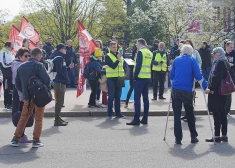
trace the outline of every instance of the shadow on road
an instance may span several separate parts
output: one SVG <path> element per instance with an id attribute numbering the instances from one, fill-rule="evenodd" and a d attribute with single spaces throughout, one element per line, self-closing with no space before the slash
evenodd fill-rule
<path id="1" fill-rule="evenodd" d="M 96 126 L 102 129 L 110 129 L 115 130 L 115 128 L 112 128 L 115 126 L 119 124 L 120 124 L 122 123 L 118 120 L 120 119 L 115 118 L 114 119 L 110 120 L 112 119 L 104 119 L 106 120 L 101 123 L 97 125 Z"/>
<path id="2" fill-rule="evenodd" d="M 130 133 L 130 135 L 135 136 L 140 136 L 146 134 L 148 134 L 149 133 L 148 128 L 148 126 L 146 125 L 142 126 L 133 126 L 131 127 L 133 128 L 129 129 Z"/>
<path id="3" fill-rule="evenodd" d="M 54 134 L 58 134 L 61 133 L 59 129 L 59 127 L 51 126 L 51 127 L 42 131 L 42 135 L 40 136 L 45 137 L 49 137 Z"/>
<path id="4" fill-rule="evenodd" d="M 37 149 L 35 149 L 31 148 L 31 149 L 27 151 L 23 151 L 23 149 L 27 147 L 27 148 L 29 147 L 24 144 L 20 144 L 20 147 L 12 147 L 9 145 L 4 146 L 0 148 L 0 163 L 8 165 L 15 165 L 27 162 L 31 162 L 40 158 L 40 157 L 36 155 Z"/>
<path id="5" fill-rule="evenodd" d="M 211 152 L 214 152 L 219 155 L 224 156 L 231 156 L 235 155 L 235 148 L 228 143 L 217 143 L 216 145 L 212 144 L 211 143 L 210 149 L 211 147 Z"/>

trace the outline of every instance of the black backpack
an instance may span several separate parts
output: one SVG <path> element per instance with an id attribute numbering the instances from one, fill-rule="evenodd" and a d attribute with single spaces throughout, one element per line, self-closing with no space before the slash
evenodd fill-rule
<path id="1" fill-rule="evenodd" d="M 28 90 L 30 97 L 30 101 L 29 101 L 30 103 L 32 99 L 33 101 L 37 107 L 43 107 L 45 106 L 52 101 L 52 95 L 50 89 L 44 84 L 43 84 L 37 76 L 33 76 L 29 79 L 28 84 Z"/>

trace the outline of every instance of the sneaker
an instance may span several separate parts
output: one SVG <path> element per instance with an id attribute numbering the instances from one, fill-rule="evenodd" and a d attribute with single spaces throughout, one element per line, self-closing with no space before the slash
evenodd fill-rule
<path id="1" fill-rule="evenodd" d="M 12 147 L 18 147 L 19 145 L 19 141 L 15 138 L 13 136 L 13 138 L 10 144 Z"/>
<path id="2" fill-rule="evenodd" d="M 99 101 L 101 100 L 96 100 L 96 105 L 100 105 L 103 104 Z"/>
<path id="3" fill-rule="evenodd" d="M 219 138 L 221 139 L 220 140 L 223 142 L 228 142 L 228 137 L 227 136 L 223 136 Z"/>
<path id="4" fill-rule="evenodd" d="M 24 136 L 20 138 L 19 143 L 32 143 L 32 140 L 29 140 L 27 136 L 25 134 Z"/>
<path id="5" fill-rule="evenodd" d="M 107 105 L 102 104 L 98 107 L 103 108 L 107 108 Z"/>
<path id="6" fill-rule="evenodd" d="M 125 105 L 124 108 L 128 108 L 128 105 Z"/>
<path id="7" fill-rule="evenodd" d="M 191 143 L 198 143 L 199 141 L 196 137 L 195 138 L 191 138 Z"/>
<path id="8" fill-rule="evenodd" d="M 164 100 L 167 99 L 162 96 L 160 96 L 159 98 L 160 100 Z"/>
<path id="9" fill-rule="evenodd" d="M 37 141 L 33 141 L 32 148 L 36 148 L 43 147 L 45 145 L 39 140 Z"/>
<path id="10" fill-rule="evenodd" d="M 67 126 L 68 124 L 69 123 L 62 120 L 60 120 L 56 121 L 55 119 L 54 124 L 54 126 Z"/>
<path id="11" fill-rule="evenodd" d="M 121 114 L 116 115 L 116 118 L 126 118 L 126 116 L 124 116 L 124 115 L 120 113 Z"/>

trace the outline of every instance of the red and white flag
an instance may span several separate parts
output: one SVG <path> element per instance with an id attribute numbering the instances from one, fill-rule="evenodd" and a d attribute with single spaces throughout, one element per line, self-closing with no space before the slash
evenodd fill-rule
<path id="1" fill-rule="evenodd" d="M 27 19 L 23 16 L 20 27 L 20 31 L 29 39 L 35 44 L 39 41 L 40 41 L 40 35 L 34 28 Z"/>
<path id="2" fill-rule="evenodd" d="M 12 25 L 9 36 L 9 41 L 10 41 L 14 44 L 14 48 L 12 52 L 15 56 L 17 52 L 22 46 L 23 40 L 25 38 L 27 38 L 22 32 L 13 25 Z"/>
<path id="3" fill-rule="evenodd" d="M 85 28 L 82 23 L 78 20 L 78 36 L 79 42 L 80 60 L 80 66 L 79 75 L 77 91 L 77 97 L 79 97 L 86 89 L 86 80 L 83 76 L 84 68 L 87 63 L 88 62 L 89 62 L 90 55 L 94 52 L 94 50 L 97 46 L 95 42 L 89 33 Z"/>

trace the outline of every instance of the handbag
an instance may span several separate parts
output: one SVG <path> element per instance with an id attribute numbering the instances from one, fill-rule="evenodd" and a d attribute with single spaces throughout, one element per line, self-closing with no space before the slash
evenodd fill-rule
<path id="1" fill-rule="evenodd" d="M 12 121 L 14 126 L 17 127 L 17 125 L 20 119 L 22 111 L 23 103 L 24 102 L 20 102 L 19 104 L 19 108 L 17 112 L 14 113 L 12 117 Z M 33 112 L 30 116 L 26 125 L 26 127 L 32 127 L 34 123 L 34 114 Z"/>
<path id="2" fill-rule="evenodd" d="M 227 75 L 224 80 L 223 78 L 220 84 L 218 92 L 221 96 L 230 94 L 235 91 L 235 88 L 234 83 L 230 74 L 229 71 L 228 67 L 225 61 L 224 61 L 227 71 Z"/>
<path id="3" fill-rule="evenodd" d="M 122 88 L 125 87 L 125 82 L 123 77 L 119 77 L 119 65 L 118 67 L 118 73 L 117 86 L 118 88 Z"/>

